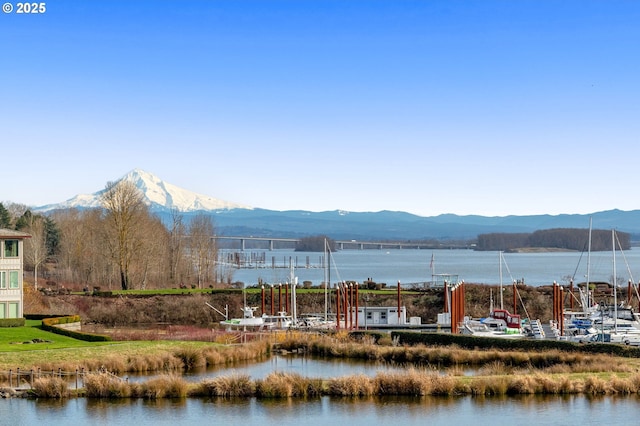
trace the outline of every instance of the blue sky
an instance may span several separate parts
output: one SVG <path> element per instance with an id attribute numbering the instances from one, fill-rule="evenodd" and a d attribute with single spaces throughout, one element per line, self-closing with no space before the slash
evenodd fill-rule
<path id="1" fill-rule="evenodd" d="M 170 183 L 220 199 L 275 210 L 405 211 L 425 216 L 447 213 L 495 216 L 538 214 L 587 213 L 612 209 L 637 210 L 640 167 L 640 1 L 509 1 L 370 1 L 240 1 L 47 1 L 44 15 L 0 14 L 0 135 L 4 173 L 0 200 L 36 206 L 64 201 L 78 194 L 96 192 L 136 167 L 152 173 Z"/>

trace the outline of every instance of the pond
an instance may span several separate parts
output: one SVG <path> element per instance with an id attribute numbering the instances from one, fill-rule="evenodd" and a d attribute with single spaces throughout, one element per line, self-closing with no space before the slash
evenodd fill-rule
<path id="1" fill-rule="evenodd" d="M 312 378 L 328 378 L 362 374 L 373 377 L 380 371 L 406 371 L 406 367 L 401 365 L 363 360 L 331 358 L 324 358 L 308 355 L 286 354 L 287 355 L 278 354 L 257 362 L 241 362 L 235 363 L 231 366 L 227 365 L 214 366 L 187 372 L 182 376 L 189 382 L 197 382 L 215 377 L 236 374 L 245 374 L 254 379 L 262 379 L 274 372 L 290 373 Z M 145 381 L 151 377 L 147 374 L 131 374 L 126 377 L 133 381 Z"/>

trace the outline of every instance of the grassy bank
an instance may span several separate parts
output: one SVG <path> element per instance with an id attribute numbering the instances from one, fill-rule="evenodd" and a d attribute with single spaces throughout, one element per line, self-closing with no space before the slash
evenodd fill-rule
<path id="1" fill-rule="evenodd" d="M 33 380 L 32 396 L 62 398 L 78 396 L 105 398 L 147 398 L 219 397 L 304 398 L 322 396 L 367 397 L 389 395 L 427 396 L 432 395 L 460 396 L 467 395 L 570 394 L 640 394 L 640 360 L 604 354 L 587 354 L 554 350 L 546 351 L 469 350 L 454 346 L 398 346 L 389 338 L 378 343 L 368 335 L 355 342 L 345 332 L 326 336 L 297 332 L 280 334 L 281 339 L 276 345 L 279 350 L 298 350 L 324 357 L 356 358 L 387 362 L 405 366 L 407 370 L 400 372 L 378 372 L 375 376 L 353 375 L 328 379 L 303 377 L 295 374 L 273 373 L 262 379 L 255 380 L 245 375 L 235 374 L 188 384 L 181 376 L 182 372 L 197 367 L 261 359 L 270 354 L 273 342 L 255 342 L 239 345 L 223 345 L 200 342 L 168 341 L 146 341 L 106 343 L 71 342 L 65 337 L 43 332 L 32 325 L 27 327 L 0 330 L 0 370 L 17 369 L 28 370 L 32 369 L 73 371 L 83 369 L 90 372 L 83 380 L 82 390 L 68 389 L 65 381 L 57 377 L 41 377 Z M 141 383 L 128 383 L 115 376 L 127 372 L 154 372 L 162 375 Z M 49 339 L 50 348 L 37 343 L 23 344 L 27 349 L 15 350 L 15 339 Z M 469 369 L 475 372 L 467 376 Z"/>
<path id="2" fill-rule="evenodd" d="M 270 350 L 270 344 L 266 342 L 255 342 L 244 345 L 232 346 L 192 341 L 139 341 L 117 342 L 87 342 L 44 331 L 38 328 L 39 321 L 29 321 L 28 327 L 0 328 L 0 372 L 17 369 L 26 370 L 32 369 L 73 371 L 82 369 L 89 371 L 105 370 L 117 374 L 128 372 L 143 372 L 182 371 L 189 368 L 228 363 L 243 360 L 258 359 L 267 355 Z"/>
<path id="3" fill-rule="evenodd" d="M 36 380 L 31 394 L 39 397 L 58 398 L 75 397 L 106 398 L 143 398 L 147 399 L 201 397 L 311 398 L 325 395 L 339 397 L 408 396 L 488 396 L 538 394 L 557 395 L 583 394 L 590 395 L 640 395 L 640 372 L 625 377 L 613 374 L 602 376 L 535 374 L 523 374 L 491 376 L 458 377 L 427 370 L 411 369 L 404 372 L 379 372 L 375 376 L 355 375 L 327 379 L 303 377 L 298 374 L 275 372 L 262 379 L 253 380 L 248 375 L 238 374 L 218 377 L 197 383 L 189 383 L 179 376 L 173 375 L 160 376 L 143 383 L 128 383 L 103 372 L 86 376 L 84 389 L 70 391 L 64 381 L 55 377 Z"/>

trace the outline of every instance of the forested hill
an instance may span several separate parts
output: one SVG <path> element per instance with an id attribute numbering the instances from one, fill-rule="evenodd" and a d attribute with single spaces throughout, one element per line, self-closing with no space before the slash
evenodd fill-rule
<path id="1" fill-rule="evenodd" d="M 549 248 L 582 251 L 587 251 L 589 243 L 589 229 L 557 228 L 537 231 L 530 233 L 491 233 L 478 235 L 478 239 L 476 249 L 482 251 L 505 251 L 524 248 Z M 591 251 L 597 251 L 612 250 L 612 230 L 591 230 Z M 615 232 L 616 249 L 626 250 L 630 248 L 630 234 L 623 232 Z"/>

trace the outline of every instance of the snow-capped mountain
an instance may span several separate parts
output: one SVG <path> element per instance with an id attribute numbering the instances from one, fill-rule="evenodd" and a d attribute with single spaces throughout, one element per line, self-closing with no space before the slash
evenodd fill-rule
<path id="1" fill-rule="evenodd" d="M 207 211 L 238 209 L 252 209 L 252 207 L 220 200 L 209 196 L 193 192 L 163 181 L 155 175 L 139 169 L 134 169 L 117 181 L 128 181 L 135 185 L 143 194 L 145 203 L 153 210 L 170 210 L 174 209 L 180 212 Z M 33 210 L 44 212 L 56 209 L 77 208 L 95 208 L 101 206 L 100 199 L 105 190 L 104 189 L 92 194 L 81 194 L 61 203 L 42 206 Z"/>
<path id="2" fill-rule="evenodd" d="M 479 234 L 496 233 L 530 233 L 541 229 L 564 228 L 584 228 L 590 217 L 597 221 L 599 229 L 615 229 L 632 234 L 634 241 L 640 240 L 640 210 L 626 212 L 615 210 L 594 213 L 590 215 L 562 215 L 510 216 L 500 217 L 460 216 L 447 214 L 431 217 L 422 217 L 404 212 L 391 211 L 369 212 L 351 212 L 339 210 L 321 212 L 299 211 L 275 211 L 236 204 L 186 190 L 163 181 L 154 175 L 139 169 L 135 169 L 120 179 L 133 183 L 142 193 L 151 211 L 167 224 L 171 221 L 171 210 L 175 209 L 183 214 L 186 222 L 199 213 L 209 214 L 215 218 L 216 230 L 219 235 L 244 235 L 295 238 L 318 235 L 327 235 L 334 239 L 383 240 L 390 241 L 432 239 L 444 241 L 449 240 L 461 241 L 475 239 Z M 59 209 L 76 208 L 100 208 L 100 199 L 105 189 L 91 194 L 78 195 L 64 202 L 33 208 L 33 212 L 45 212 Z"/>

